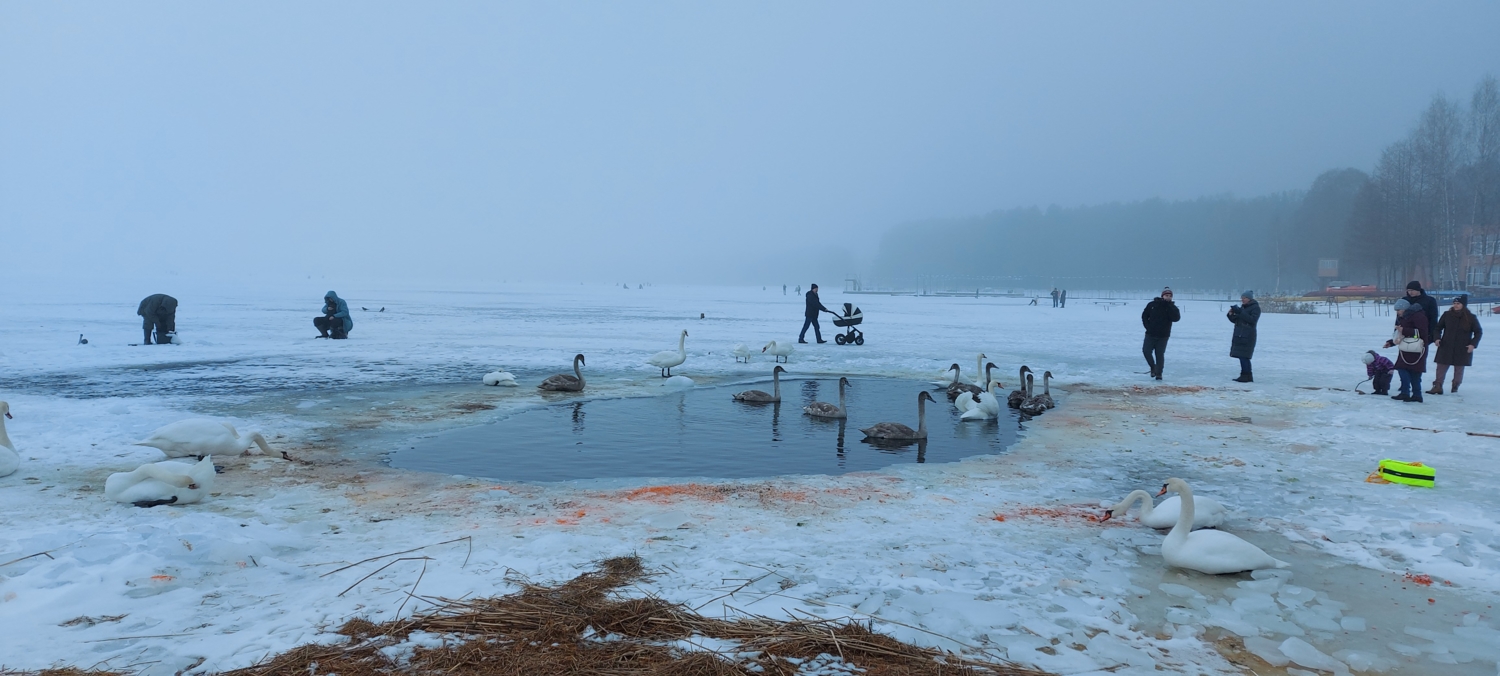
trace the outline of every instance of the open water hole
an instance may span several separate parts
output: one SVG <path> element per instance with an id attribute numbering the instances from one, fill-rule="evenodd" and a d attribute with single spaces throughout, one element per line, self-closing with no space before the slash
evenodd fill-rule
<path id="1" fill-rule="evenodd" d="M 453 429 L 415 440 L 389 456 L 392 467 L 513 481 L 543 482 L 629 478 L 750 478 L 794 474 L 840 474 L 878 469 L 901 463 L 952 462 L 968 456 L 1001 453 L 1017 438 L 1018 416 L 1007 408 L 998 421 L 962 422 L 941 392 L 933 392 L 938 402 L 927 404 L 928 439 L 923 442 L 864 442 L 860 428 L 887 421 L 917 426 L 917 394 L 931 386 L 926 382 L 889 378 L 853 378 L 847 392 L 847 421 L 811 418 L 801 409 L 814 401 L 838 402 L 836 379 L 783 380 L 781 404 L 747 404 L 731 400 L 732 393 L 749 389 L 771 390 L 771 383 L 686 389 L 658 396 L 605 399 L 584 399 L 526 410 L 492 423 Z"/>

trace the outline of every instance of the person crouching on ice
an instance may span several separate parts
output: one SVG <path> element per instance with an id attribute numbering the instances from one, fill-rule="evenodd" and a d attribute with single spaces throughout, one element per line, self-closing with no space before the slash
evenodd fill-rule
<path id="1" fill-rule="evenodd" d="M 323 308 L 323 316 L 314 318 L 314 325 L 321 333 L 321 338 L 346 339 L 353 324 L 346 301 L 338 297 L 336 293 L 330 290 L 325 296 L 325 304 Z"/>
<path id="2" fill-rule="evenodd" d="M 1372 379 L 1374 390 L 1373 394 L 1382 395 L 1388 395 L 1394 367 L 1394 363 L 1372 350 L 1368 350 L 1362 357 L 1362 361 L 1366 365 L 1367 377 Z"/>

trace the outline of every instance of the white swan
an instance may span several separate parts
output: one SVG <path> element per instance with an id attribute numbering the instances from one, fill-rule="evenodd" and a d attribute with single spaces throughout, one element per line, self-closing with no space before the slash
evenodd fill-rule
<path id="1" fill-rule="evenodd" d="M 145 464 L 133 471 L 112 474 L 105 481 L 105 495 L 112 500 L 141 507 L 151 507 L 167 504 L 188 504 L 198 502 L 212 490 L 215 476 L 215 471 L 211 457 L 206 457 L 196 463 L 167 461 Z"/>
<path id="2" fill-rule="evenodd" d="M 960 415 L 964 414 L 973 408 L 976 404 L 974 396 L 970 391 L 962 391 L 954 400 L 954 404 L 955 408 Z"/>
<path id="3" fill-rule="evenodd" d="M 0 401 L 0 477 L 7 476 L 17 471 L 20 464 L 20 458 L 15 449 L 13 443 L 8 436 L 4 420 L 14 418 L 10 413 L 8 402 Z"/>
<path id="4" fill-rule="evenodd" d="M 662 351 L 650 357 L 647 361 L 650 365 L 658 367 L 661 371 L 661 377 L 666 378 L 671 377 L 670 369 L 680 365 L 686 361 L 685 344 L 685 339 L 688 335 L 688 331 L 684 330 L 680 334 L 678 351 Z"/>
<path id="5" fill-rule="evenodd" d="M 1134 490 L 1123 501 L 1106 510 L 1103 521 L 1126 514 L 1133 503 L 1140 501 L 1142 506 L 1138 521 L 1148 527 L 1158 529 L 1169 529 L 1178 521 L 1181 505 L 1181 497 L 1172 496 L 1154 505 L 1150 494 L 1143 490 Z M 1194 496 L 1194 515 L 1192 526 L 1194 530 L 1217 527 L 1223 523 L 1227 515 L 1227 509 L 1215 499 L 1203 496 Z"/>
<path id="6" fill-rule="evenodd" d="M 169 424 L 154 431 L 148 439 L 133 444 L 158 448 L 170 458 L 185 457 L 201 458 L 210 454 L 229 455 L 242 453 L 251 454 L 272 453 L 264 437 L 256 431 L 242 438 L 235 428 L 227 422 L 211 419 L 188 419 Z"/>
<path id="7" fill-rule="evenodd" d="M 732 395 L 732 400 L 750 403 L 779 403 L 781 399 L 779 384 L 779 375 L 787 371 L 782 366 L 778 365 L 773 369 L 773 393 L 769 394 L 760 390 L 748 390 Z"/>
<path id="8" fill-rule="evenodd" d="M 983 352 L 977 355 L 976 366 L 976 377 L 973 383 L 982 389 L 986 387 L 988 378 L 984 366 L 987 357 Z"/>
<path id="9" fill-rule="evenodd" d="M 867 439 L 914 440 L 926 439 L 928 435 L 925 423 L 925 401 L 935 401 L 928 392 L 924 390 L 918 394 L 918 407 L 919 427 L 915 430 L 901 423 L 883 422 L 861 430 Z"/>
<path id="10" fill-rule="evenodd" d="M 1169 565 L 1210 574 L 1227 574 L 1262 569 L 1291 567 L 1288 563 L 1275 559 L 1258 547 L 1232 534 L 1217 530 L 1191 530 L 1195 518 L 1194 499 L 1190 488 L 1186 482 L 1178 478 L 1171 478 L 1166 481 L 1159 495 L 1174 491 L 1181 496 L 1181 507 L 1177 521 L 1162 543 L 1161 549 L 1163 558 Z"/>
<path id="11" fill-rule="evenodd" d="M 580 353 L 573 358 L 573 365 L 574 375 L 558 374 L 549 377 L 538 385 L 539 389 L 550 391 L 558 391 L 579 392 L 583 390 L 586 384 L 579 367 L 586 364 L 584 355 Z"/>
<path id="12" fill-rule="evenodd" d="M 999 399 L 996 390 L 996 384 L 992 382 L 989 387 L 989 391 L 976 396 L 973 404 L 968 410 L 963 412 L 959 419 L 968 421 L 977 420 L 990 420 L 998 418 L 1000 410 Z"/>
<path id="13" fill-rule="evenodd" d="M 789 343 L 784 345 L 780 344 L 776 341 L 772 340 L 764 346 L 762 352 L 772 354 L 776 359 L 785 363 L 789 363 L 789 356 L 794 350 L 794 345 Z"/>
<path id="14" fill-rule="evenodd" d="M 804 413 L 811 416 L 826 418 L 847 418 L 847 413 L 845 405 L 845 388 L 849 386 L 849 382 L 846 377 L 841 377 L 838 384 L 839 394 L 839 402 L 838 406 L 825 402 L 814 402 L 804 408 Z"/>
<path id="15" fill-rule="evenodd" d="M 737 363 L 741 362 L 748 363 L 750 356 L 753 354 L 748 346 L 742 343 L 734 345 L 732 352 L 736 358 Z"/>
<path id="16" fill-rule="evenodd" d="M 483 375 L 483 384 L 489 386 L 494 386 L 517 387 L 518 384 L 513 374 L 502 370 L 498 370 Z"/>

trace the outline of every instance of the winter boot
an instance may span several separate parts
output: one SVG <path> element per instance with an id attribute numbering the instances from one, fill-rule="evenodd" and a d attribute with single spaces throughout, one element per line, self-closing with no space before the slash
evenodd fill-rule
<path id="1" fill-rule="evenodd" d="M 1459 387 L 1459 383 L 1453 383 L 1451 386 L 1450 393 L 1456 393 Z"/>
<path id="2" fill-rule="evenodd" d="M 1253 382 L 1253 378 L 1251 374 L 1247 373 L 1242 373 L 1238 378 L 1234 379 L 1234 382 L 1247 383 Z"/>
<path id="3" fill-rule="evenodd" d="M 1426 391 L 1426 394 L 1441 395 L 1443 394 L 1441 383 L 1435 383 L 1432 388 Z"/>

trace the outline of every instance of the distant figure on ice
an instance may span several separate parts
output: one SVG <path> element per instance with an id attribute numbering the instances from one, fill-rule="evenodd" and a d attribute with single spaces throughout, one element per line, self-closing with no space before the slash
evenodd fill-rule
<path id="1" fill-rule="evenodd" d="M 1055 286 L 1051 291 L 1051 296 L 1054 308 L 1059 307 L 1059 291 Z"/>
<path id="2" fill-rule="evenodd" d="M 1421 376 L 1425 372 L 1427 349 L 1431 339 L 1428 319 L 1420 304 L 1404 298 L 1397 300 L 1393 307 L 1397 315 L 1395 334 L 1383 347 L 1398 347 L 1395 368 L 1400 378 L 1401 385 L 1399 393 L 1391 398 L 1406 402 L 1422 402 Z"/>
<path id="3" fill-rule="evenodd" d="M 1241 304 L 1230 308 L 1226 316 L 1234 325 L 1231 345 L 1230 356 L 1239 359 L 1242 373 L 1233 381 L 1244 383 L 1254 382 L 1251 361 L 1257 340 L 1257 325 L 1261 314 L 1261 310 L 1251 291 L 1242 292 Z"/>
<path id="4" fill-rule="evenodd" d="M 1060 293 L 1059 302 L 1059 308 L 1065 308 L 1066 304 L 1066 299 L 1067 293 L 1066 289 L 1062 289 Z"/>
<path id="5" fill-rule="evenodd" d="M 152 345 L 153 328 L 156 335 L 156 344 L 170 344 L 175 330 L 175 314 L 178 304 L 177 299 L 165 294 L 153 294 L 143 299 L 138 307 L 138 315 L 143 318 L 143 328 L 144 334 L 143 345 Z"/>
<path id="6" fill-rule="evenodd" d="M 1171 332 L 1172 324 L 1180 320 L 1180 312 L 1173 300 L 1173 293 L 1170 287 L 1165 287 L 1159 296 L 1147 304 L 1142 313 L 1141 318 L 1145 331 L 1145 337 L 1143 345 L 1143 354 L 1150 368 L 1151 377 L 1161 381 L 1164 365 L 1164 355 Z"/>
<path id="7" fill-rule="evenodd" d="M 335 291 L 329 290 L 324 298 L 323 316 L 314 318 L 314 325 L 320 332 L 322 338 L 341 339 L 346 339 L 353 326 L 353 321 L 346 302 L 337 296 Z"/>
<path id="8" fill-rule="evenodd" d="M 799 335 L 799 343 L 807 343 L 804 336 L 809 325 L 815 330 L 816 343 L 827 343 L 821 337 L 818 315 L 819 311 L 833 313 L 821 304 L 818 294 L 818 285 L 812 284 L 806 295 L 805 316 L 804 324 Z"/>
<path id="9" fill-rule="evenodd" d="M 1372 380 L 1374 389 L 1373 394 L 1382 395 L 1388 395 L 1394 364 L 1388 359 L 1372 350 L 1368 350 L 1362 357 L 1362 361 L 1366 366 L 1367 377 Z"/>
<path id="10" fill-rule="evenodd" d="M 1429 335 L 1426 339 L 1428 344 L 1436 340 L 1435 336 L 1431 331 L 1439 317 L 1437 303 L 1435 299 L 1426 293 L 1419 281 L 1413 280 L 1406 286 L 1406 300 L 1421 307 L 1429 325 Z"/>
<path id="11" fill-rule="evenodd" d="M 786 295 L 787 291 L 787 287 L 784 283 L 783 285 L 783 295 Z"/>
<path id="12" fill-rule="evenodd" d="M 1472 355 L 1482 337 L 1482 329 L 1476 317 L 1467 308 L 1468 295 L 1461 295 L 1454 298 L 1450 309 L 1444 312 L 1432 332 L 1434 357 L 1436 368 L 1435 381 L 1428 394 L 1441 395 L 1444 380 L 1450 365 L 1454 371 L 1450 392 L 1456 392 L 1462 381 L 1465 368 L 1472 364 Z"/>

